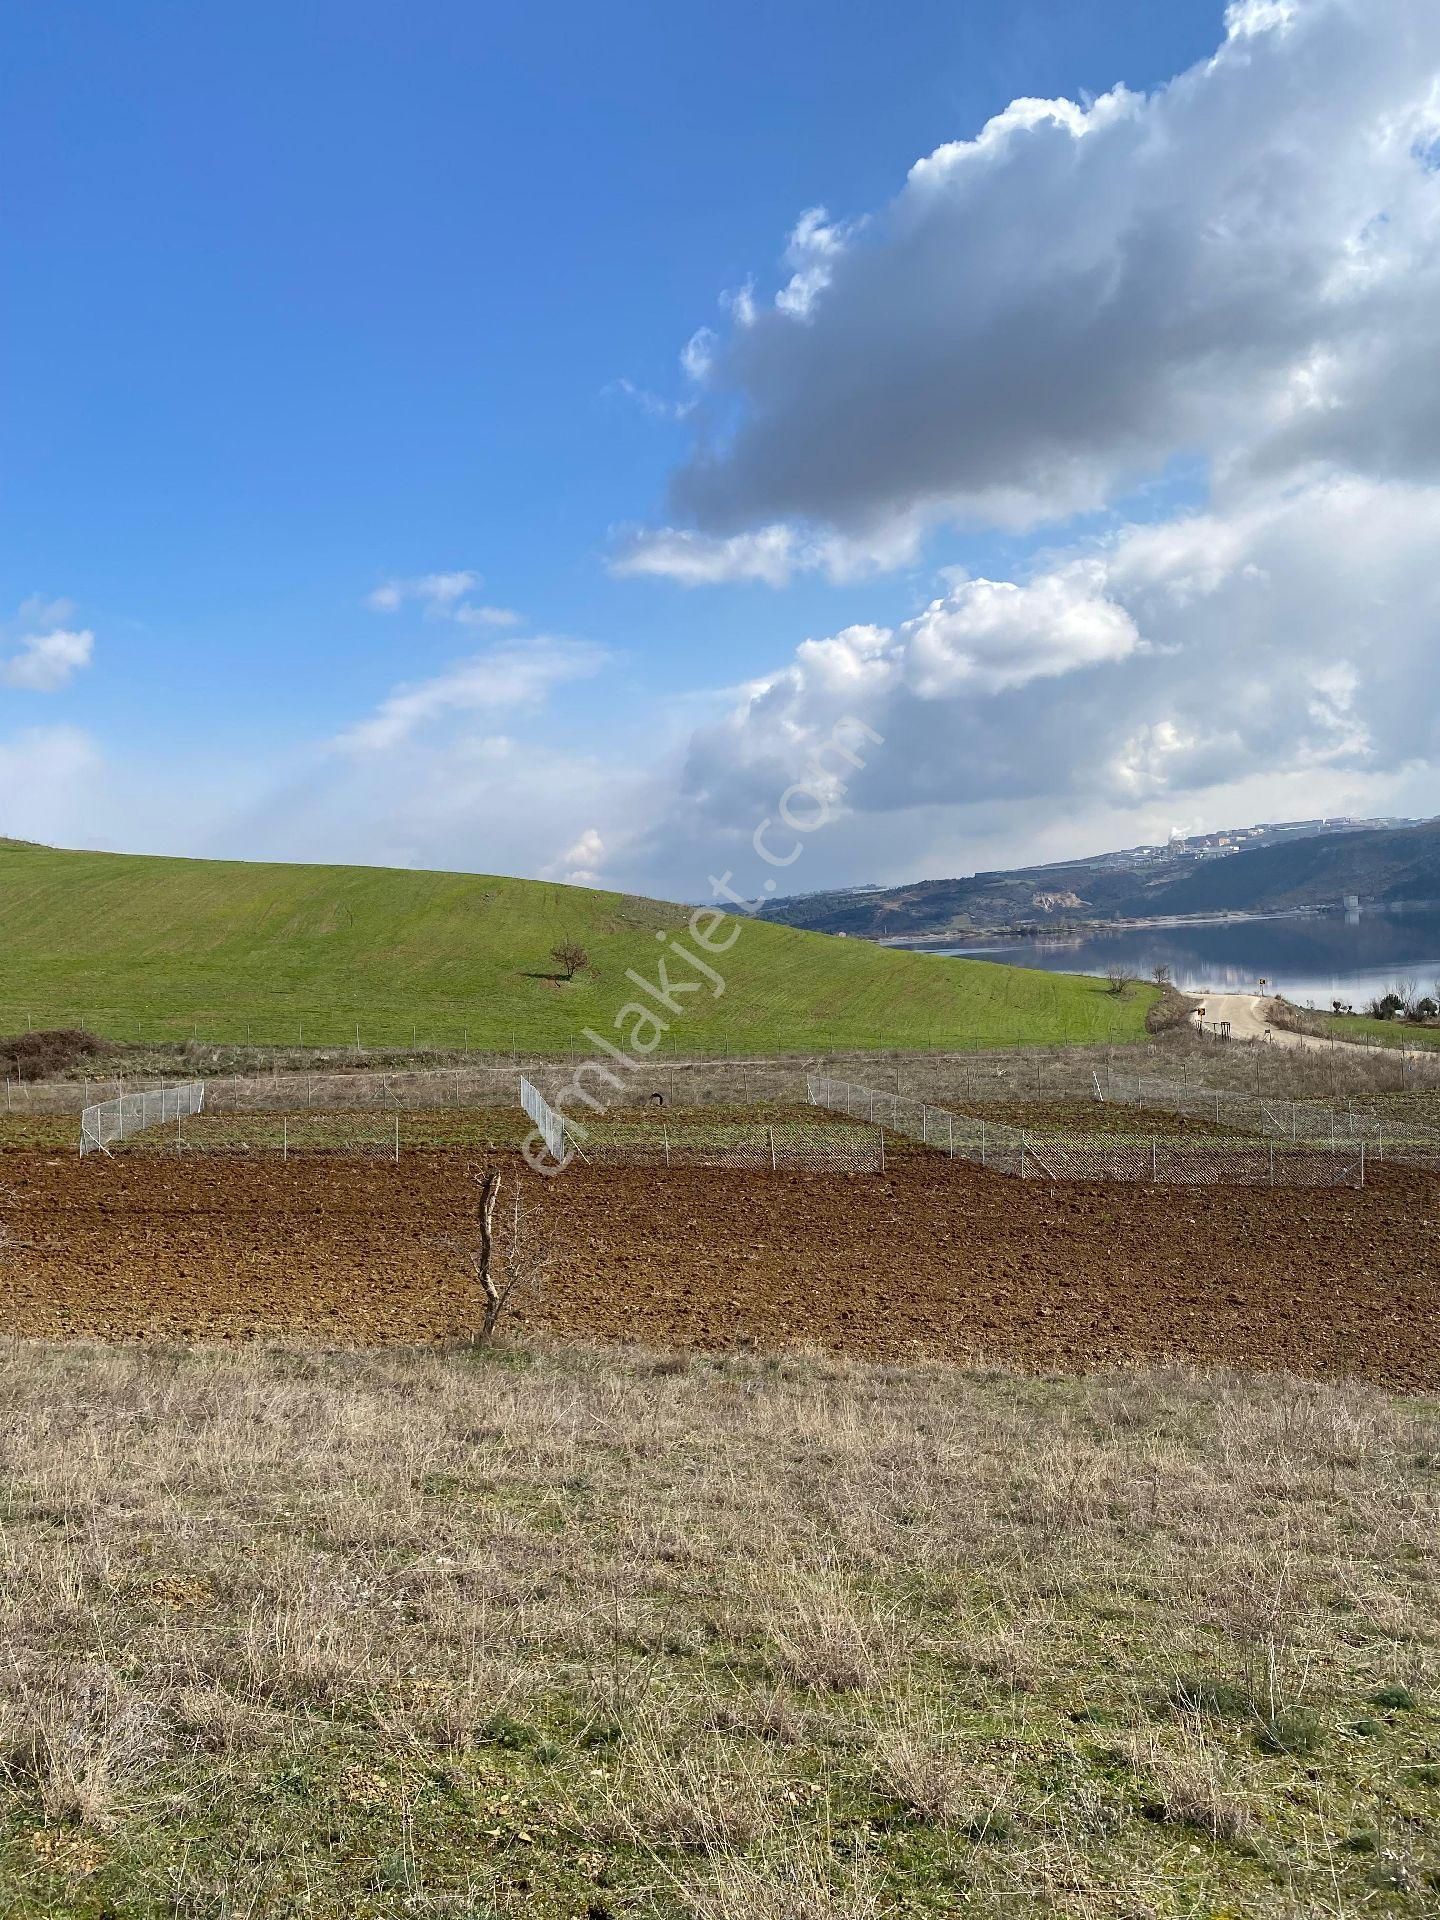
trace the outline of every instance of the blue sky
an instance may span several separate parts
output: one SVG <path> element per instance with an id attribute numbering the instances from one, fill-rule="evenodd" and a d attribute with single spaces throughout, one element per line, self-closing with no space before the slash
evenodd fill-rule
<path id="1" fill-rule="evenodd" d="M 290 858 L 344 857 L 589 876 L 676 890 L 738 836 L 787 766 L 749 687 L 786 679 L 791 746 L 830 720 L 795 677 L 801 644 L 864 627 L 893 636 L 964 576 L 1014 585 L 1072 573 L 1097 541 L 1213 508 L 1222 470 L 1230 525 L 1259 509 L 1244 467 L 1312 485 L 1316 454 L 1283 467 L 1232 427 L 1212 438 L 1184 344 L 1158 344 L 1159 380 L 1185 407 L 1117 389 L 1103 419 L 1136 417 L 1121 449 L 1094 419 L 1045 428 L 1031 467 L 986 478 L 979 395 L 1007 390 L 996 341 L 1039 330 L 1023 391 L 1108 377 L 1162 328 L 1141 297 L 1108 338 L 1062 339 L 1073 290 L 1025 256 L 1066 247 L 1051 133 L 1023 124 L 957 213 L 941 281 L 921 283 L 882 225 L 917 159 L 979 132 L 1015 98 L 1092 102 L 1120 85 L 1154 106 L 1123 169 L 1152 166 L 1164 84 L 1241 39 L 1277 73 L 1276 153 L 1307 137 L 1283 72 L 1359 18 L 1339 0 L 1315 0 L 1227 28 L 1225 6 L 1196 0 L 727 6 L 67 5 L 10 12 L 0 105 L 6 196 L 0 679 L 0 830 L 89 844 Z M 1275 730 L 1241 757 L 1151 748 L 1188 719 L 1156 692 L 1110 758 L 1057 792 L 1009 775 L 1014 674 L 966 669 L 963 710 L 929 711 L 806 866 L 809 883 L 957 869 L 1206 821 L 1282 782 L 1330 805 L 1407 796 L 1417 784 L 1415 742 L 1366 754 Z M 1134 588 L 1110 579 L 1097 594 L 1135 627 L 1022 676 L 1027 682 L 1135 668 L 1203 637 L 1149 631 Z M 1384 0 L 1367 18 L 1395 55 L 1354 108 L 1356 123 L 1413 95 L 1431 49 L 1421 10 Z M 728 549 L 698 586 L 654 542 L 663 527 L 712 545 L 779 526 L 801 547 L 762 577 Z M 1215 207 L 1177 204 L 1179 168 L 1095 244 L 1100 258 L 1156 204 L 1154 260 L 1177 231 L 1213 232 Z M 1214 79 L 1165 133 L 1218 166 L 1225 121 Z M 1322 451 L 1327 485 L 1415 485 L 1409 455 L 1384 472 L 1350 448 Z M 874 378 L 891 312 L 935 321 L 896 339 L 897 367 L 925 362 L 935 395 Z M 1287 311 L 1265 394 L 1333 344 Z M 1248 362 L 1270 319 L 1254 304 L 1204 348 Z M 82 661 L 16 669 L 49 634 L 91 636 Z M 948 406 L 960 409 L 943 440 L 975 448 L 964 474 L 921 441 Z M 819 271 L 811 307 L 763 312 L 792 271 Z M 785 239 L 813 207 L 829 222 L 796 269 Z M 844 486 L 802 466 L 771 487 L 797 435 Z M 1365 202 L 1370 218 L 1397 218 L 1397 181 L 1382 179 Z M 1428 269 L 1431 208 L 1407 204 L 1410 236 Z M 1339 246 L 1356 211 L 1331 180 L 1337 223 L 1313 247 Z M 936 763 L 907 790 L 913 738 Z M 1354 637 L 1321 667 L 1341 687 Z M 1074 611 L 1043 600 L 1031 612 L 1063 627 Z M 1086 207 L 1122 190 L 1104 170 Z M 396 710 L 398 688 L 433 690 Z"/>

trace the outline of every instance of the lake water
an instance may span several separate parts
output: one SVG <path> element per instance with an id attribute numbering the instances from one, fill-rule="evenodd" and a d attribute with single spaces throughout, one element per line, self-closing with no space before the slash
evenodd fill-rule
<path id="1" fill-rule="evenodd" d="M 1177 986 L 1243 991 L 1256 988 L 1259 979 L 1298 1004 L 1326 1008 L 1335 997 L 1358 1007 L 1403 979 L 1432 994 L 1440 977 L 1440 908 L 1399 913 L 1362 912 L 1358 917 L 1335 915 L 1223 922 L 1201 925 L 1088 933 L 1065 940 L 1030 940 L 927 950 L 977 957 L 1048 970 L 1103 975 L 1111 965 L 1122 965 L 1141 978 L 1150 978 L 1157 963 L 1166 963 Z"/>

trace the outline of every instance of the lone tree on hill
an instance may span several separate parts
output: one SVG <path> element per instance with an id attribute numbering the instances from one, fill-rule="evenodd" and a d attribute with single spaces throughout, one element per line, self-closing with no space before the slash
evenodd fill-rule
<path id="1" fill-rule="evenodd" d="M 550 951 L 550 956 L 563 970 L 563 976 L 566 981 L 573 980 L 575 973 L 589 969 L 590 959 L 587 949 L 577 940 L 567 938 L 556 944 Z"/>

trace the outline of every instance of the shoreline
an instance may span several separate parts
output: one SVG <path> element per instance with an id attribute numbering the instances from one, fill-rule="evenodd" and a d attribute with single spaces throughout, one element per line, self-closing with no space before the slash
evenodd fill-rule
<path id="1" fill-rule="evenodd" d="M 1010 945 L 1022 942 L 1037 945 L 1060 945 L 1105 934 L 1207 926 L 1256 924 L 1274 921 L 1328 917 L 1334 910 L 1324 906 L 1267 911 L 1231 911 L 1193 915 L 1176 915 L 1096 921 L 1072 921 L 1050 927 L 1006 927 L 927 935 L 881 937 L 872 944 L 900 950 L 923 951 L 941 947 L 955 954 L 979 953 L 986 945 Z M 956 942 L 960 939 L 975 943 L 974 947 L 958 948 Z M 1389 911 L 1370 908 L 1372 916 Z"/>

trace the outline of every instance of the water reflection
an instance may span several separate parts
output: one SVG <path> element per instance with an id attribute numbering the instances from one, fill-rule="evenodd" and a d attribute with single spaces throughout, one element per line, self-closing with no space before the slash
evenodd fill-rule
<path id="1" fill-rule="evenodd" d="M 1403 980 L 1432 993 L 1440 976 L 1440 908 L 1401 913 L 1347 910 L 1344 914 L 1083 933 L 1063 937 L 932 949 L 943 953 L 964 954 L 1053 971 L 1101 974 L 1115 964 L 1148 979 L 1158 964 L 1166 965 L 1177 986 L 1256 991 L 1261 980 L 1296 1002 L 1326 1006 L 1335 998 L 1358 1005 Z"/>

